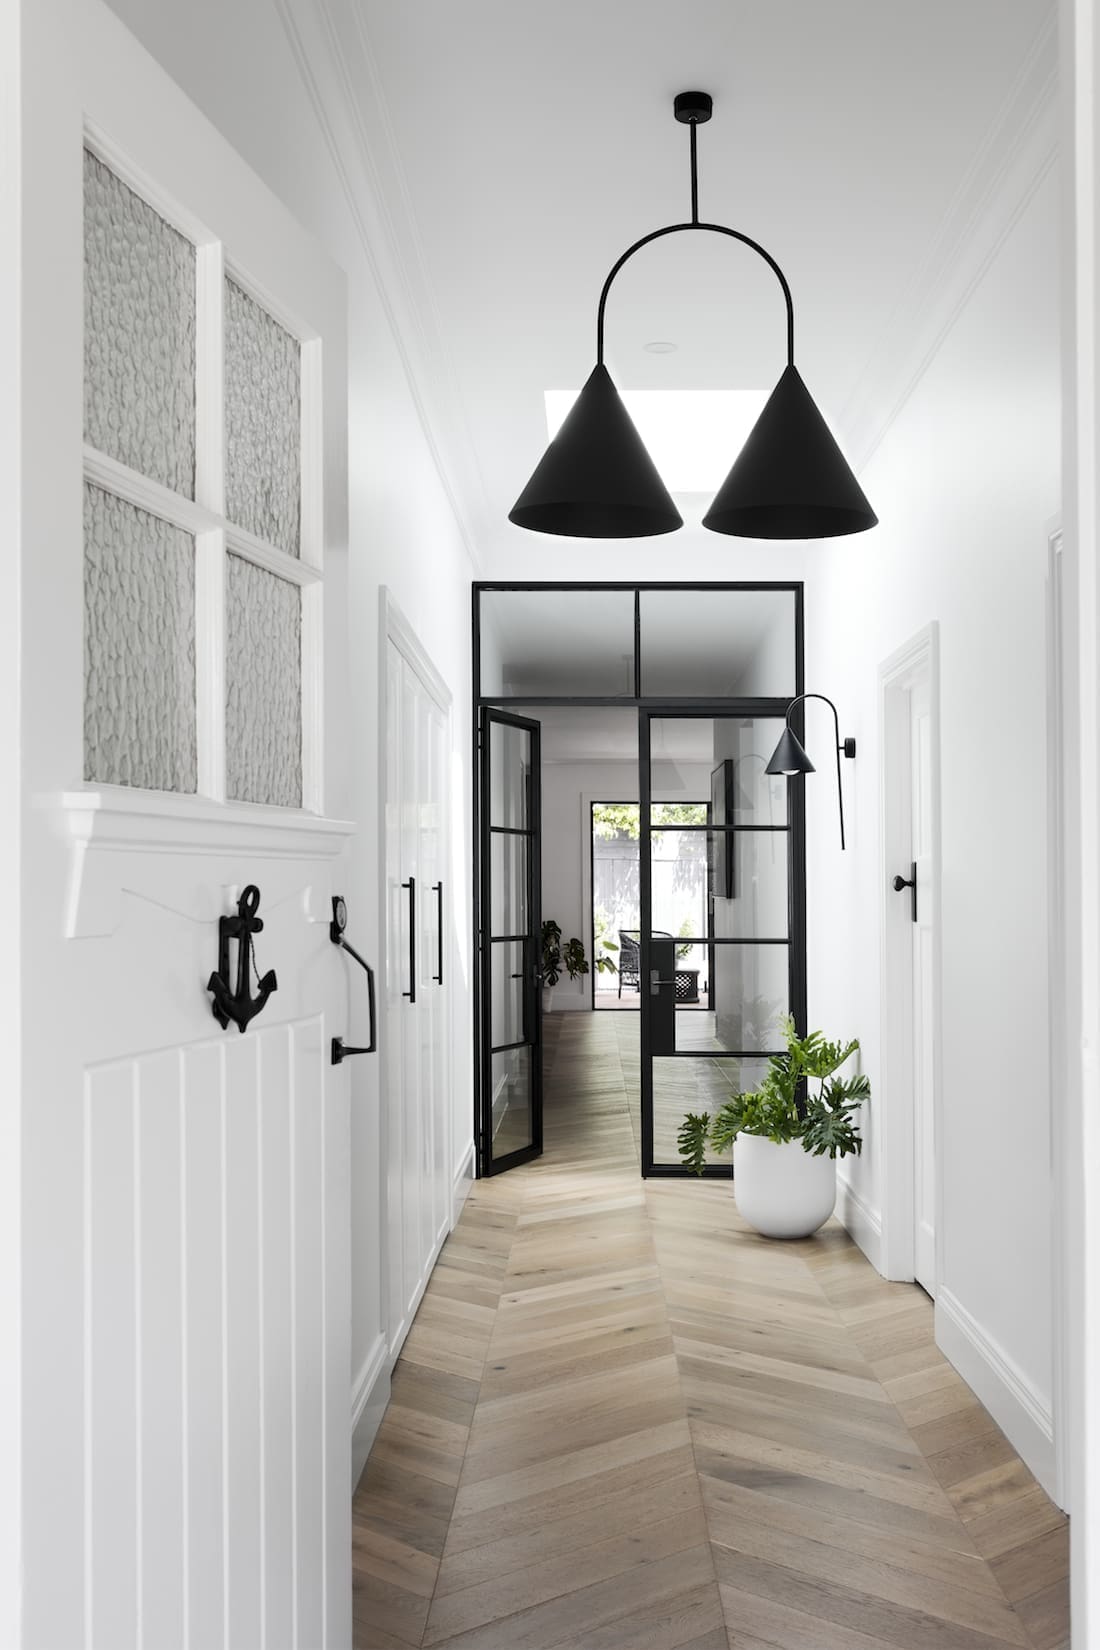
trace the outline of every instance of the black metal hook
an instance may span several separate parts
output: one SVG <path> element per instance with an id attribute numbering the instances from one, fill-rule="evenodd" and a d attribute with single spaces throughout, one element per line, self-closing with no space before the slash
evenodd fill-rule
<path id="1" fill-rule="evenodd" d="M 330 940 L 350 955 L 366 971 L 368 985 L 369 1043 L 365 1046 L 348 1046 L 340 1036 L 331 1039 L 331 1063 L 338 1066 L 349 1056 L 377 1052 L 375 979 L 373 969 L 344 937 L 347 915 L 346 901 L 340 896 L 334 896 L 332 902 L 332 919 L 330 923 Z"/>
<path id="2" fill-rule="evenodd" d="M 242 1034 L 250 1021 L 258 1015 L 278 985 L 273 969 L 259 979 L 256 997 L 249 995 L 250 964 L 256 973 L 253 948 L 253 935 L 263 930 L 264 922 L 256 915 L 260 902 L 260 891 L 256 885 L 248 885 L 239 898 L 236 916 L 224 916 L 219 919 L 219 969 L 210 976 L 207 989 L 213 996 L 212 1013 L 224 1030 L 232 1020 Z M 230 940 L 238 941 L 236 991 L 230 991 Z"/>

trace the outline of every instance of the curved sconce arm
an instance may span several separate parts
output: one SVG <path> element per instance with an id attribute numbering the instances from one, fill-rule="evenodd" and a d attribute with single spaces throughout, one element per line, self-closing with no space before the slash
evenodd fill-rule
<path id="1" fill-rule="evenodd" d="M 786 729 L 790 732 L 791 715 L 797 705 L 809 699 L 820 700 L 828 705 L 833 714 L 836 742 L 836 761 L 840 833 L 842 851 L 846 848 L 844 821 L 842 780 L 841 773 L 841 754 L 850 759 L 856 756 L 856 740 L 852 737 L 841 738 L 839 731 L 839 719 L 835 703 L 826 696 L 818 693 L 804 693 L 795 697 L 789 704 L 786 716 Z"/>

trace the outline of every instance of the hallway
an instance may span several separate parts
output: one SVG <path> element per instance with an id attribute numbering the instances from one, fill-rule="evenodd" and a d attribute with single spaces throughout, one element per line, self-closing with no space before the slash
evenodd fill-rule
<path id="1" fill-rule="evenodd" d="M 636 1019 L 575 1012 L 549 1017 L 544 1159 L 476 1186 L 442 1254 L 397 1366 L 390 1403 L 353 1505 L 355 1644 L 362 1650 L 442 1646 L 471 1650 L 953 1650 L 1059 1650 L 1068 1645 L 1067 1524 L 932 1342 L 932 1306 L 916 1287 L 883 1282 L 835 1222 L 816 1239 L 784 1246 L 754 1237 L 738 1220 L 727 1185 L 638 1179 L 633 1097 L 637 1089 Z"/>

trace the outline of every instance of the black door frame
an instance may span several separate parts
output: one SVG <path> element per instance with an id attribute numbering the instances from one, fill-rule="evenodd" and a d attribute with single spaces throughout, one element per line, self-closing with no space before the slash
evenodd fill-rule
<path id="1" fill-rule="evenodd" d="M 785 716 L 792 699 L 804 693 L 804 586 L 802 580 L 746 581 L 668 580 L 664 581 L 488 580 L 472 582 L 472 840 L 476 849 L 471 858 L 473 940 L 475 957 L 481 958 L 481 902 L 482 796 L 481 712 L 484 707 L 506 709 L 512 704 L 535 708 L 543 706 L 604 707 L 675 710 L 687 714 L 729 714 L 731 706 L 751 706 L 751 714 Z M 790 592 L 794 598 L 795 650 L 795 692 L 788 698 L 731 701 L 704 697 L 675 699 L 642 695 L 641 594 L 648 591 Z M 481 600 L 484 593 L 496 591 L 597 593 L 618 591 L 634 593 L 634 693 L 629 695 L 484 695 L 481 691 Z M 483 1052 L 481 966 L 473 969 L 473 1054 L 475 1157 L 478 1175 L 484 1174 L 482 1163 L 488 1160 L 483 1122 Z M 799 969 L 800 992 L 792 992 L 792 1004 L 806 1001 L 805 929 L 803 920 L 801 947 L 791 946 L 792 966 Z M 804 915 L 805 908 L 805 861 L 803 827 L 797 878 Z M 790 782 L 791 809 L 803 809 L 803 779 Z M 677 1167 L 651 1167 L 650 1173 L 683 1176 L 689 1172 Z M 803 705 L 797 706 L 791 723 L 801 737 Z"/>
<path id="2" fill-rule="evenodd" d="M 474 1086 L 478 1102 L 478 1173 L 482 1178 L 510 1169 L 541 1155 L 543 1149 L 541 963 L 539 940 L 541 929 L 541 725 L 498 706 L 487 705 L 478 710 L 479 745 L 483 752 L 479 775 L 480 817 L 479 864 L 491 867 L 491 838 L 493 830 L 490 805 L 491 767 L 489 756 L 489 729 L 493 723 L 521 729 L 529 734 L 531 756 L 527 805 L 530 831 L 509 830 L 509 835 L 522 835 L 528 840 L 526 891 L 528 918 L 526 935 L 493 936 L 491 930 L 492 888 L 488 890 L 486 921 L 478 907 L 478 941 L 475 974 L 481 994 L 480 1082 Z M 524 1046 L 530 1046 L 531 1143 L 498 1159 L 493 1155 L 492 1080 L 493 1053 Z M 492 1046 L 492 947 L 494 938 L 523 941 L 523 1037 L 520 1044 Z"/>

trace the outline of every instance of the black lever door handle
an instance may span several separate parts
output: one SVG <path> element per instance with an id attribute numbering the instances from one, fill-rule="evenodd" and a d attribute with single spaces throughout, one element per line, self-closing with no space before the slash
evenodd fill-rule
<path id="1" fill-rule="evenodd" d="M 911 877 L 907 880 L 899 874 L 894 876 L 892 886 L 895 891 L 900 892 L 906 888 L 911 889 L 911 918 L 912 922 L 917 922 L 917 866 L 915 862 L 911 866 Z"/>
<path id="2" fill-rule="evenodd" d="M 444 940 L 444 886 L 442 880 L 433 885 L 437 896 L 438 950 L 438 973 L 433 976 L 435 982 L 442 985 L 444 974 L 443 956 Z"/>
<path id="3" fill-rule="evenodd" d="M 407 882 L 400 886 L 409 890 L 409 963 L 410 989 L 402 993 L 413 1005 L 416 1000 L 416 879 L 411 875 Z"/>
<path id="4" fill-rule="evenodd" d="M 338 1065 L 350 1056 L 377 1052 L 377 1028 L 375 978 L 373 969 L 358 952 L 343 936 L 343 926 L 346 921 L 346 906 L 342 898 L 338 896 L 333 899 L 333 919 L 330 925 L 330 939 L 355 960 L 367 975 L 368 989 L 369 1040 L 368 1046 L 349 1046 L 339 1036 L 331 1039 L 331 1064 Z"/>

